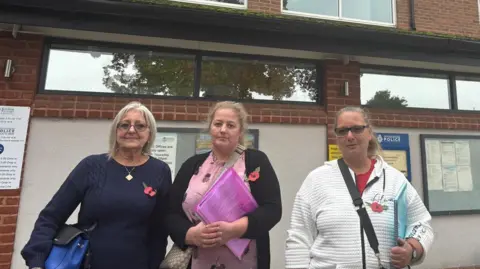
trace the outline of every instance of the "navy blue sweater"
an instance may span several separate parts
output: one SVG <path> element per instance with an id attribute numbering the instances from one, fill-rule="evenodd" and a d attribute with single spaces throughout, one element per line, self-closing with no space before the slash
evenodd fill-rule
<path id="1" fill-rule="evenodd" d="M 152 157 L 144 164 L 135 168 L 132 173 L 133 178 L 130 182 L 124 178 L 128 174 L 124 166 L 112 159 L 108 159 L 106 154 L 87 156 L 76 166 L 45 208 L 40 212 L 29 241 L 24 248 L 21 253 L 28 267 L 43 267 L 52 245 L 52 240 L 58 230 L 66 221 L 79 204 L 81 204 L 78 220 L 78 225 L 85 227 L 98 223 L 90 237 L 90 245 L 92 253 L 91 269 L 157 269 L 165 255 L 168 235 L 165 228 L 164 218 L 167 205 L 167 193 L 172 183 L 171 178 L 171 172 L 167 164 Z M 151 197 L 144 193 L 144 187 L 143 183 L 157 190 L 156 196 Z M 129 171 L 133 168 L 127 167 Z"/>

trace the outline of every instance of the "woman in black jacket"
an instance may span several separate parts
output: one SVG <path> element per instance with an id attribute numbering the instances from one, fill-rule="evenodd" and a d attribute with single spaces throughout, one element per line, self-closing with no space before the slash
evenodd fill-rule
<path id="1" fill-rule="evenodd" d="M 228 102 L 220 102 L 213 107 L 208 118 L 210 134 L 212 138 L 212 151 L 194 156 L 183 163 L 170 190 L 169 206 L 167 220 L 169 233 L 174 242 L 180 249 L 185 250 L 189 247 L 193 247 L 193 253 L 189 268 L 194 269 L 216 268 L 231 269 L 266 269 L 270 268 L 270 258 L 269 231 L 280 221 L 282 213 L 281 198 L 279 183 L 273 168 L 267 156 L 260 150 L 246 149 L 233 164 L 233 168 L 241 178 L 245 178 L 245 182 L 259 206 L 255 211 L 231 223 L 221 222 L 205 225 L 194 213 L 194 207 L 202 197 L 220 173 L 225 163 L 232 157 L 238 145 L 244 145 L 244 136 L 247 126 L 247 115 L 242 105 L 238 103 Z M 252 241 L 241 260 L 235 257 L 224 244 L 234 238 L 248 238 Z"/>

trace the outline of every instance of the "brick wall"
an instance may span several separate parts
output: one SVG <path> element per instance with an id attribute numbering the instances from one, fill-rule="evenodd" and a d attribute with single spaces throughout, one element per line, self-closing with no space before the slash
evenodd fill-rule
<path id="1" fill-rule="evenodd" d="M 32 104 L 37 85 L 37 80 L 40 63 L 40 59 L 43 43 L 43 38 L 32 36 L 26 36 L 16 40 L 13 39 L 10 33 L 0 32 L 0 70 L 2 70 L 0 78 L 0 105 L 23 106 L 29 106 Z M 10 267 L 12 257 L 14 238 L 17 220 L 18 209 L 20 197 L 20 190 L 0 190 L 0 269 L 6 269 Z M 4 65 L 6 59 L 12 59 L 15 65 L 15 69 L 14 77 L 10 80 L 6 80 L 3 75 Z"/>
<path id="2" fill-rule="evenodd" d="M 248 6 L 248 10 L 252 11 L 269 13 L 272 14 L 281 14 L 281 9 L 282 1 L 280 0 L 250 0 L 247 2 Z"/>
<path id="3" fill-rule="evenodd" d="M 458 35 L 476 38 L 480 38 L 479 5 L 477 0 L 414 0 L 415 17 L 416 31 L 446 34 L 454 35 Z M 275 14 L 281 14 L 281 0 L 248 0 L 248 10 Z M 410 30 L 410 0 L 396 0 L 396 5 L 397 27 L 403 29 Z"/>
<path id="4" fill-rule="evenodd" d="M 429 32 L 467 36 L 476 38 L 480 38 L 479 5 L 477 0 L 415 0 L 415 19 L 417 31 Z M 409 25 L 410 17 L 409 0 L 397 0 L 397 15 L 399 23 L 397 27 L 404 29 L 409 29 Z"/>

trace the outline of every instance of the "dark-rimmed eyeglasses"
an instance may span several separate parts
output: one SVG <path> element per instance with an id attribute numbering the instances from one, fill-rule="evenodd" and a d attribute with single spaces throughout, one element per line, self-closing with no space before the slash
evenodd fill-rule
<path id="1" fill-rule="evenodd" d="M 337 128 L 333 129 L 337 137 L 343 137 L 347 135 L 351 130 L 352 134 L 359 134 L 363 133 L 366 128 L 368 128 L 368 125 L 356 125 L 356 126 Z"/>
<path id="2" fill-rule="evenodd" d="M 124 131 L 128 131 L 133 126 L 136 131 L 138 132 L 142 132 L 148 129 L 148 125 L 141 123 L 129 124 L 131 123 L 120 123 L 117 125 L 117 129 Z"/>

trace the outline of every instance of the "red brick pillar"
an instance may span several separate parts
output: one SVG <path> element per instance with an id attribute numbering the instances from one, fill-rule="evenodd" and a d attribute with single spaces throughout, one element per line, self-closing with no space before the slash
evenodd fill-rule
<path id="1" fill-rule="evenodd" d="M 0 32 L 0 105 L 15 106 L 31 106 L 36 92 L 38 81 L 38 75 L 43 44 L 43 38 L 38 36 L 26 35 L 18 34 L 17 38 L 13 38 L 11 32 Z M 20 196 L 20 189 L 16 190 L 0 190 L 0 269 L 5 269 L 10 268 L 11 264 Z M 6 59 L 12 59 L 15 70 L 12 77 L 7 79 L 4 76 L 4 67 Z"/>
<path id="2" fill-rule="evenodd" d="M 356 62 L 352 62 L 345 64 L 340 61 L 327 61 L 324 66 L 324 74 L 325 78 L 324 91 L 323 91 L 328 120 L 327 148 L 332 144 L 336 144 L 336 139 L 333 131 L 336 112 L 346 106 L 361 106 L 360 91 L 360 65 Z M 343 95 L 345 82 L 348 82 L 348 97 Z"/>

